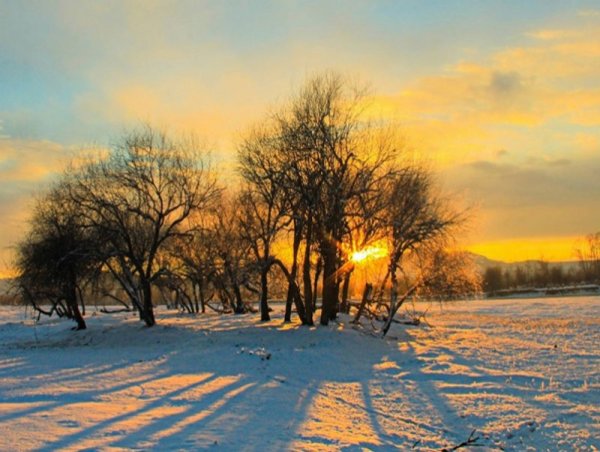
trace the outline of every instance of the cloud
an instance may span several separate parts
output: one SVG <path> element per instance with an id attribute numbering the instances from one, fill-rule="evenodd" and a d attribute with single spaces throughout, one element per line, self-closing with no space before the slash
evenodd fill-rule
<path id="1" fill-rule="evenodd" d="M 600 191 L 600 180 L 597 176 L 600 171 L 600 154 L 592 158 L 573 161 L 566 159 L 552 160 L 546 161 L 542 159 L 532 160 L 525 164 L 506 163 L 486 160 L 472 162 L 446 169 L 441 174 L 446 185 L 456 193 L 468 193 L 468 199 L 479 206 L 478 213 L 481 217 L 481 228 L 474 240 L 533 237 L 543 232 L 547 236 L 566 236 L 583 235 L 598 229 L 600 222 L 600 212 L 597 195 Z"/>
<path id="2" fill-rule="evenodd" d="M 494 95 L 503 97 L 508 96 L 513 96 L 518 95 L 523 88 L 524 90 L 522 78 L 517 72 L 509 72 L 493 71 L 491 74 L 491 79 L 489 87 Z"/>
<path id="3" fill-rule="evenodd" d="M 27 222 L 30 215 L 35 194 L 43 190 L 52 179 L 64 169 L 66 165 L 75 155 L 74 150 L 54 142 L 44 141 L 9 139 L 0 139 L 0 219 L 1 223 L 0 254 L 0 268 L 11 263 L 13 258 L 13 246 L 23 235 L 23 231 L 27 229 Z"/>
<path id="4" fill-rule="evenodd" d="M 598 9 L 586 9 L 584 10 L 578 10 L 577 14 L 582 17 L 593 17 L 595 18 L 600 17 L 600 10 Z"/>
<path id="5" fill-rule="evenodd" d="M 5 187 L 9 184 L 15 184 L 40 183 L 59 172 L 63 169 L 68 161 L 75 155 L 74 150 L 57 143 L 47 141 L 4 139 L 0 141 L 0 187 Z"/>
<path id="6" fill-rule="evenodd" d="M 527 33 L 530 40 L 522 45 L 499 50 L 483 58 L 461 61 L 448 67 L 441 74 L 419 78 L 395 94 L 375 95 L 372 114 L 393 117 L 404 125 L 409 141 L 428 154 L 434 153 L 441 166 L 460 164 L 466 161 L 493 160 L 497 149 L 510 149 L 510 159 L 517 164 L 532 156 L 540 156 L 558 161 L 595 152 L 600 134 L 600 45 L 600 22 L 592 17 L 570 28 L 544 29 Z"/>

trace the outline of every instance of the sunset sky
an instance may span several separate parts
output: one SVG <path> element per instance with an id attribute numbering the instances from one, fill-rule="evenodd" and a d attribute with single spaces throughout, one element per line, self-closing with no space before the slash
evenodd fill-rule
<path id="1" fill-rule="evenodd" d="M 576 237 L 600 230 L 600 4 L 596 1 L 354 1 L 117 1 L 88 2 L 72 1 L 0 1 L 0 274 L 10 266 L 11 245 L 23 235 L 33 195 L 82 149 L 110 144 L 125 128 L 145 120 L 174 131 L 195 131 L 206 139 L 223 165 L 231 164 L 238 135 L 284 99 L 311 73 L 333 69 L 371 84 L 374 113 L 399 124 L 409 146 L 427 156 L 440 175 L 444 188 L 463 203 L 474 206 L 475 219 L 464 245 L 491 258 L 514 261 L 527 258 L 570 259 Z"/>

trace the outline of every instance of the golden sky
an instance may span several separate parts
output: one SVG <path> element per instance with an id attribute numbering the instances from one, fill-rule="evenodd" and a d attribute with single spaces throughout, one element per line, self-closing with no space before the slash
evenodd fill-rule
<path id="1" fill-rule="evenodd" d="M 600 229 L 600 9 L 595 2 L 344 1 L 252 2 L 180 1 L 32 2 L 0 1 L 0 270 L 10 267 L 11 247 L 25 229 L 31 198 L 73 157 L 90 145 L 107 146 L 127 127 L 146 120 L 174 131 L 194 131 L 206 138 L 218 160 L 231 166 L 237 135 L 281 101 L 309 75 L 322 70 L 335 70 L 372 84 L 372 114 L 399 124 L 409 146 L 432 163 L 450 197 L 473 207 L 475 220 L 464 243 L 472 250 L 503 261 L 537 258 L 559 260 L 571 258 L 575 238 Z"/>

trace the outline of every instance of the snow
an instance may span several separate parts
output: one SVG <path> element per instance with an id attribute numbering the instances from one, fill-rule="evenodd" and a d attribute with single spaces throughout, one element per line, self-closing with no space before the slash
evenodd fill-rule
<path id="1" fill-rule="evenodd" d="M 276 306 L 272 322 L 261 324 L 256 314 L 191 316 L 158 309 L 158 325 L 148 330 L 132 314 L 90 314 L 86 331 L 71 331 L 72 323 L 58 319 L 44 319 L 37 325 L 22 308 L 0 307 L 0 450 L 100 449 L 105 450 L 187 450 L 213 447 L 224 450 L 339 450 L 440 449 L 464 442 L 473 430 L 484 450 L 600 450 L 600 297 L 577 297 L 555 299 L 493 300 L 417 305 L 416 310 L 427 310 L 427 324 L 417 326 L 394 325 L 386 341 L 369 335 L 366 329 L 355 330 L 345 319 L 324 328 L 281 324 L 281 309 Z"/>

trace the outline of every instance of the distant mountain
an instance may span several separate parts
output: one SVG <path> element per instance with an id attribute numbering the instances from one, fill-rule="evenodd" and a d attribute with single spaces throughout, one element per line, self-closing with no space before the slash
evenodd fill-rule
<path id="1" fill-rule="evenodd" d="M 485 271 L 485 269 L 498 266 L 503 268 L 504 267 L 510 265 L 510 264 L 500 261 L 490 259 L 485 256 L 474 253 L 468 252 L 466 253 L 472 258 L 474 262 L 481 270 Z"/>

